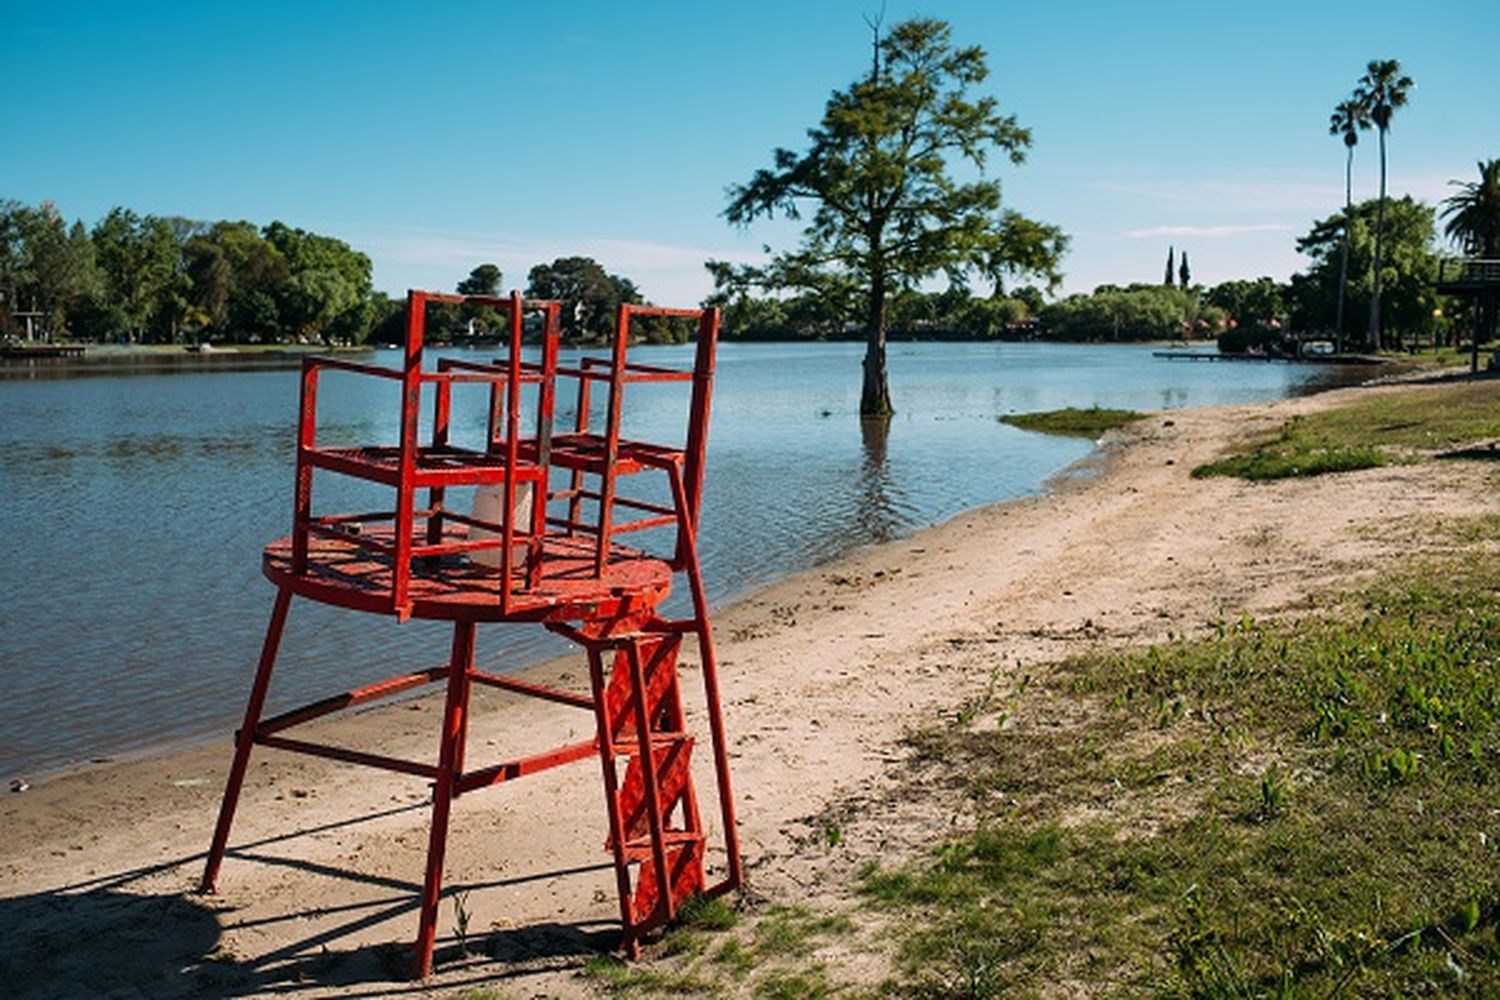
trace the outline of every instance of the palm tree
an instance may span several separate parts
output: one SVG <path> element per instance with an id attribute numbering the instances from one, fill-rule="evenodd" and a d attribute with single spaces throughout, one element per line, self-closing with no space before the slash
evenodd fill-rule
<path id="1" fill-rule="evenodd" d="M 1500 158 L 1478 163 L 1480 178 L 1479 182 L 1449 182 L 1460 187 L 1460 192 L 1443 200 L 1442 217 L 1447 220 L 1444 233 L 1466 252 L 1488 260 L 1500 259 Z M 1495 292 L 1488 290 L 1481 300 L 1481 317 L 1475 339 L 1476 361 L 1477 365 L 1477 347 L 1482 334 L 1484 340 L 1494 339 L 1496 320 Z"/>
<path id="2" fill-rule="evenodd" d="M 1351 98 L 1362 104 L 1378 131 L 1380 162 L 1380 188 L 1375 239 L 1373 291 L 1369 327 L 1371 341 L 1377 352 L 1381 346 L 1380 307 L 1383 223 L 1386 194 L 1386 135 L 1396 109 L 1406 104 L 1408 91 L 1414 87 L 1414 80 L 1402 74 L 1399 60 L 1370 60 Z"/>
<path id="3" fill-rule="evenodd" d="M 1370 129 L 1371 122 L 1363 104 L 1352 97 L 1338 103 L 1330 120 L 1330 135 L 1340 135 L 1346 148 L 1346 199 L 1344 229 L 1336 315 L 1336 350 L 1342 354 L 1344 347 L 1344 308 L 1347 285 L 1350 232 L 1352 221 L 1352 161 L 1359 131 Z"/>
<path id="4" fill-rule="evenodd" d="M 1449 182 L 1461 188 L 1461 192 L 1443 200 L 1442 217 L 1447 220 L 1444 233 L 1468 253 L 1486 259 L 1500 259 L 1500 158 L 1478 163 L 1480 178 L 1479 182 L 1461 182 L 1456 180 Z"/>

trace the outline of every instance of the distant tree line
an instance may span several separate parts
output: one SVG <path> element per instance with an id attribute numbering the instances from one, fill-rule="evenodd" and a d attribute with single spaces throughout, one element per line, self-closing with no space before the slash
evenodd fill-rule
<path id="1" fill-rule="evenodd" d="M 0 324 L 7 336 L 29 331 L 39 336 L 170 344 L 206 339 L 240 341 L 292 339 L 327 342 L 359 340 L 368 331 L 378 303 L 371 289 L 371 260 L 339 240 L 275 222 L 261 228 L 244 221 L 199 222 L 179 217 L 143 216 L 116 206 L 90 230 L 80 220 L 69 224 L 50 201 L 34 208 L 9 199 L 0 203 Z"/>
<path id="2" fill-rule="evenodd" d="M 572 343 L 599 343 L 613 334 L 620 304 L 641 304 L 645 301 L 633 280 L 610 272 L 590 257 L 570 256 L 531 267 L 524 293 L 527 298 L 559 300 L 563 340 Z M 428 306 L 426 334 L 432 340 L 460 343 L 489 341 L 501 335 L 506 321 L 498 310 L 472 304 Z M 696 326 L 687 321 L 652 318 L 633 323 L 631 330 L 649 343 L 684 342 L 692 336 Z M 503 274 L 498 266 L 487 262 L 474 268 L 454 289 L 462 295 L 503 296 Z M 405 317 L 400 301 L 385 305 L 370 334 L 370 343 L 399 345 L 405 337 Z"/>
<path id="3" fill-rule="evenodd" d="M 1038 338 L 1066 341 L 1125 341 L 1215 338 L 1226 352 L 1268 348 L 1293 331 L 1332 336 L 1338 322 L 1341 272 L 1348 274 L 1344 319 L 1348 329 L 1366 328 L 1373 299 L 1375 238 L 1381 202 L 1374 198 L 1316 222 L 1295 245 L 1312 263 L 1285 283 L 1266 277 L 1230 280 L 1211 286 L 1193 284 L 1185 250 L 1171 248 L 1162 283 L 1107 284 L 1048 303 L 1037 288 L 1025 287 L 1010 294 L 976 295 L 957 285 L 939 291 L 901 290 L 892 297 L 889 323 L 892 337 L 972 340 Z M 1408 197 L 1385 199 L 1381 272 L 1381 323 L 1390 346 L 1409 346 L 1415 339 L 1449 341 L 1472 326 L 1474 304 L 1435 293 L 1439 243 L 1434 208 Z M 779 284 L 793 290 L 778 296 L 758 296 L 744 269 L 722 262 L 708 263 L 716 287 L 708 301 L 725 309 L 726 337 L 744 339 L 853 339 L 861 336 L 865 307 L 858 284 L 832 275 L 787 275 Z M 1483 163 L 1481 180 L 1445 203 L 1450 218 L 1469 210 L 1486 189 Z M 1466 246 L 1463 233 L 1448 232 L 1449 237 Z"/>

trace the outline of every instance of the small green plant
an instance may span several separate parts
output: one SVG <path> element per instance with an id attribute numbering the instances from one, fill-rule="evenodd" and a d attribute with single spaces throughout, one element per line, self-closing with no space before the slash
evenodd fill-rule
<path id="1" fill-rule="evenodd" d="M 469 957 L 468 944 L 469 930 L 471 915 L 467 905 L 470 893 L 467 889 L 455 893 L 453 897 L 455 916 L 455 935 L 458 943 L 460 955 L 464 957 Z"/>
<path id="2" fill-rule="evenodd" d="M 1281 815 L 1285 808 L 1287 797 L 1287 786 L 1285 777 L 1276 763 L 1271 763 L 1262 774 L 1259 781 L 1259 804 L 1257 815 L 1260 820 L 1265 821 Z"/>
<path id="3" fill-rule="evenodd" d="M 835 848 L 839 846 L 842 841 L 842 829 L 838 824 L 832 823 L 826 823 L 823 828 L 823 838 L 826 845 L 830 848 Z"/>

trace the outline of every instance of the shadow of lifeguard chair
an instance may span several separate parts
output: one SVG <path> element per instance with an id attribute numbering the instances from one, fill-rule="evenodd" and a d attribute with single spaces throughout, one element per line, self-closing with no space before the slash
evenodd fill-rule
<path id="1" fill-rule="evenodd" d="M 601 760 L 609 833 L 626 951 L 636 955 L 643 934 L 671 920 L 688 896 L 729 892 L 743 882 L 715 657 L 696 545 L 718 311 L 623 307 L 609 356 L 559 366 L 559 302 L 415 292 L 408 295 L 405 358 L 401 370 L 321 357 L 303 361 L 292 534 L 266 547 L 262 570 L 278 589 L 201 884 L 205 893 L 214 889 L 254 744 L 428 778 L 433 784 L 433 806 L 415 957 L 419 977 L 431 972 L 451 802 L 461 794 L 596 755 Z M 261 718 L 292 596 L 368 613 L 454 622 L 450 659 L 443 666 L 392 677 L 268 718 Z M 447 686 L 436 765 L 286 736 L 296 725 L 439 681 Z M 466 728 L 474 683 L 592 711 L 595 736 L 518 759 L 466 770 Z M 531 622 L 582 645 L 590 662 L 588 693 L 556 689 L 475 668 L 475 629 L 481 622 Z M 317 399 L 320 375 L 333 370 L 399 383 L 399 441 L 394 444 L 331 445 L 319 441 Z M 727 871 L 713 886 L 705 877 L 706 838 L 691 769 L 694 740 L 688 729 L 676 662 L 683 638 L 691 633 L 700 649 Z M 490 308 L 506 316 L 507 356 L 491 365 L 444 358 L 431 370 L 423 365 L 425 314 L 430 303 Z M 686 435 L 667 444 L 622 436 L 625 386 L 640 381 L 688 386 Z M 690 370 L 645 365 L 627 358 L 633 317 L 692 320 L 697 344 Z M 312 502 L 315 471 L 387 486 L 394 491 L 394 510 L 317 513 Z M 483 448 L 463 448 L 452 442 L 454 388 L 473 384 L 487 390 L 487 430 Z M 671 498 L 661 503 L 628 495 L 621 483 L 648 470 L 665 474 Z M 619 544 L 618 536 L 649 527 L 673 532 L 668 552 L 657 554 Z M 659 610 L 679 572 L 688 580 L 692 612 L 687 620 L 666 619 Z M 577 382 L 577 407 L 571 431 L 553 432 L 558 381 Z M 526 316 L 534 316 L 542 345 L 535 361 L 522 356 Z M 604 387 L 606 418 L 598 432 L 590 428 L 591 392 Z M 475 504 L 467 513 L 448 504 L 450 488 L 475 487 Z M 419 439 L 425 389 L 432 398 L 431 440 Z"/>

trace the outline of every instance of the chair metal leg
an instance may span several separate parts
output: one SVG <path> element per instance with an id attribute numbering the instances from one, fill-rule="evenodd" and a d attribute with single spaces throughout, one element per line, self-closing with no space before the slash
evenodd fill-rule
<path id="1" fill-rule="evenodd" d="M 431 974 L 444 860 L 452 799 L 455 795 L 459 764 L 463 757 L 462 744 L 466 733 L 470 679 L 474 667 L 475 625 L 470 621 L 459 621 L 455 625 L 449 669 L 437 778 L 435 782 L 426 874 L 422 898 L 418 937 L 415 947 L 416 976 L 424 979 Z"/>
<path id="2" fill-rule="evenodd" d="M 279 589 L 267 630 L 256 674 L 241 726 L 235 736 L 236 750 L 226 785 L 214 834 L 199 889 L 203 893 L 213 892 L 225 851 L 255 736 L 262 713 L 292 594 L 289 589 Z"/>

